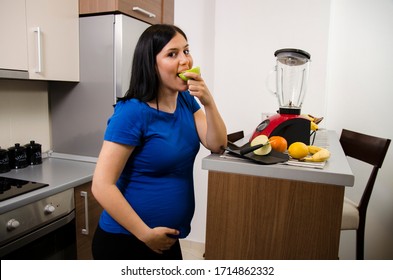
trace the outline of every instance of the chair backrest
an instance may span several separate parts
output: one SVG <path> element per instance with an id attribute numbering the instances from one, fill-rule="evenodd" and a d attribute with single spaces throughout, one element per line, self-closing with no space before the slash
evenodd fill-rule
<path id="1" fill-rule="evenodd" d="M 378 172 L 382 165 L 391 141 L 390 139 L 381 138 L 352 131 L 343 129 L 340 138 L 340 142 L 346 156 L 348 156 L 367 163 L 373 166 L 372 171 L 364 191 L 358 206 L 359 212 L 361 216 L 366 214 L 367 208 Z"/>

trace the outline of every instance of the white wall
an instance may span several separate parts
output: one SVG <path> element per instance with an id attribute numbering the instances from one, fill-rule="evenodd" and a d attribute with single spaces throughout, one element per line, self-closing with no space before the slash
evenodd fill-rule
<path id="1" fill-rule="evenodd" d="M 262 1 L 254 0 L 236 1 L 216 0 L 215 75 L 215 91 L 217 102 L 222 105 L 222 112 L 229 132 L 244 130 L 245 134 L 250 134 L 260 122 L 262 112 L 274 112 L 279 109 L 276 97 L 267 90 L 266 79 L 276 63 L 274 53 L 277 49 L 287 48 L 300 48 L 310 53 L 312 62 L 308 89 L 304 103 L 303 112 L 315 115 L 324 115 L 323 106 L 325 84 L 329 19 L 329 1 L 321 0 L 316 1 L 308 0 L 289 1 L 281 0 L 266 0 Z"/>
<path id="2" fill-rule="evenodd" d="M 28 144 L 30 140 L 34 140 L 38 143 L 42 145 L 42 151 L 46 151 L 50 149 L 50 133 L 48 105 L 47 82 L 37 81 L 5 80 L 0 79 L 0 148 L 6 149 L 12 146 L 16 143 L 23 145 Z"/>
<path id="3" fill-rule="evenodd" d="M 393 101 L 393 0 L 344 0 L 334 0 L 332 4 L 331 27 L 331 36 L 329 45 L 328 84 L 328 98 L 326 103 L 327 111 L 326 126 L 339 132 L 342 128 L 346 128 L 373 135 L 393 139 L 393 131 L 391 121 L 391 105 Z M 383 166 L 378 176 L 373 194 L 369 205 L 366 226 L 365 257 L 369 259 L 393 259 L 393 173 L 393 144 L 391 144 Z M 347 195 L 354 200 L 358 200 L 361 194 L 360 189 L 366 182 L 365 175 L 369 168 L 350 160 L 356 177 L 354 188 L 347 188 Z M 345 258 L 354 258 L 355 246 L 355 237 L 354 232 L 342 232 L 340 257 Z"/>
<path id="4" fill-rule="evenodd" d="M 278 104 L 274 96 L 267 91 L 265 84 L 267 75 L 275 63 L 274 50 L 290 47 L 304 49 L 311 54 L 311 64 L 309 85 L 302 112 L 325 117 L 321 127 L 335 130 L 340 134 L 342 127 L 393 139 L 393 130 L 388 122 L 390 118 L 388 112 L 393 99 L 389 94 L 393 88 L 393 61 L 391 53 L 393 46 L 393 2 L 389 0 L 300 0 L 296 1 L 278 0 L 245 0 L 240 2 L 233 0 L 175 0 L 175 23 L 185 30 L 188 36 L 196 63 L 201 62 L 203 74 L 213 93 L 230 132 L 242 130 L 249 135 L 261 119 L 261 113 L 277 111 Z M 392 146 L 376 183 L 376 188 L 369 206 L 366 235 L 366 259 L 393 259 L 393 175 L 387 172 L 392 169 Z M 197 207 L 192 231 L 188 239 L 204 242 L 207 178 L 206 171 L 201 170 L 201 158 L 207 154 L 203 149 L 195 164 Z M 356 177 L 355 188 L 347 188 L 347 195 L 355 200 L 361 195 L 360 187 L 365 184 L 365 168 L 351 160 L 351 164 Z M 353 259 L 355 255 L 355 241 L 353 232 L 343 232 L 340 253 L 340 259 Z"/>

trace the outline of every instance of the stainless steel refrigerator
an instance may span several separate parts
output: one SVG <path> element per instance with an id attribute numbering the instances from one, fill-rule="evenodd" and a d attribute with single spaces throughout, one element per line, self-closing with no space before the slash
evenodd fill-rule
<path id="1" fill-rule="evenodd" d="M 49 83 L 49 103 L 51 122 L 52 147 L 54 152 L 94 157 L 98 156 L 102 143 L 107 121 L 111 114 L 117 97 L 123 96 L 128 89 L 130 80 L 132 58 L 136 43 L 140 35 L 149 25 L 133 18 L 118 14 L 83 17 L 80 18 L 80 83 L 53 82 Z"/>

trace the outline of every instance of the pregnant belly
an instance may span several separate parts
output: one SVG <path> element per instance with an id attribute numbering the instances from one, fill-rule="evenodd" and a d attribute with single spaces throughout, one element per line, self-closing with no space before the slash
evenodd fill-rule
<path id="1" fill-rule="evenodd" d="M 158 227 L 167 227 L 179 230 L 180 234 L 179 238 L 185 238 L 189 233 L 190 229 L 190 225 L 194 212 L 195 205 L 193 187 L 185 188 L 186 187 L 171 189 L 161 187 L 159 190 L 151 191 L 143 191 L 134 190 L 128 194 L 128 200 L 133 208 L 145 223 L 151 228 Z"/>

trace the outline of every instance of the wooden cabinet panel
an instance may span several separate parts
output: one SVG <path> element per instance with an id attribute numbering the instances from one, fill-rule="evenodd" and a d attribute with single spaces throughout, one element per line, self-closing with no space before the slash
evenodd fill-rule
<path id="1" fill-rule="evenodd" d="M 174 0 L 162 0 L 162 23 L 173 24 L 174 24 Z"/>
<path id="2" fill-rule="evenodd" d="M 161 14 L 161 0 L 131 0 L 133 1 L 125 0 L 118 0 L 118 10 L 133 17 L 137 18 L 143 21 L 153 24 L 162 23 Z"/>
<path id="3" fill-rule="evenodd" d="M 80 15 L 84 15 L 119 12 L 123 13 L 143 21 L 151 24 L 164 23 L 173 24 L 174 18 L 174 0 L 79 0 L 79 11 Z"/>
<path id="4" fill-rule="evenodd" d="M 103 209 L 94 197 L 91 191 L 91 182 L 79 186 L 74 189 L 75 200 L 76 216 L 76 229 L 77 251 L 77 258 L 80 259 L 87 260 L 92 259 L 91 249 L 92 239 L 97 226 L 100 215 Z"/>
<path id="5" fill-rule="evenodd" d="M 205 255 L 206 259 L 287 259 L 338 259 L 338 254 L 342 209 L 343 205 L 344 187 L 332 185 L 278 179 L 209 171 L 206 238 L 206 248 Z"/>

